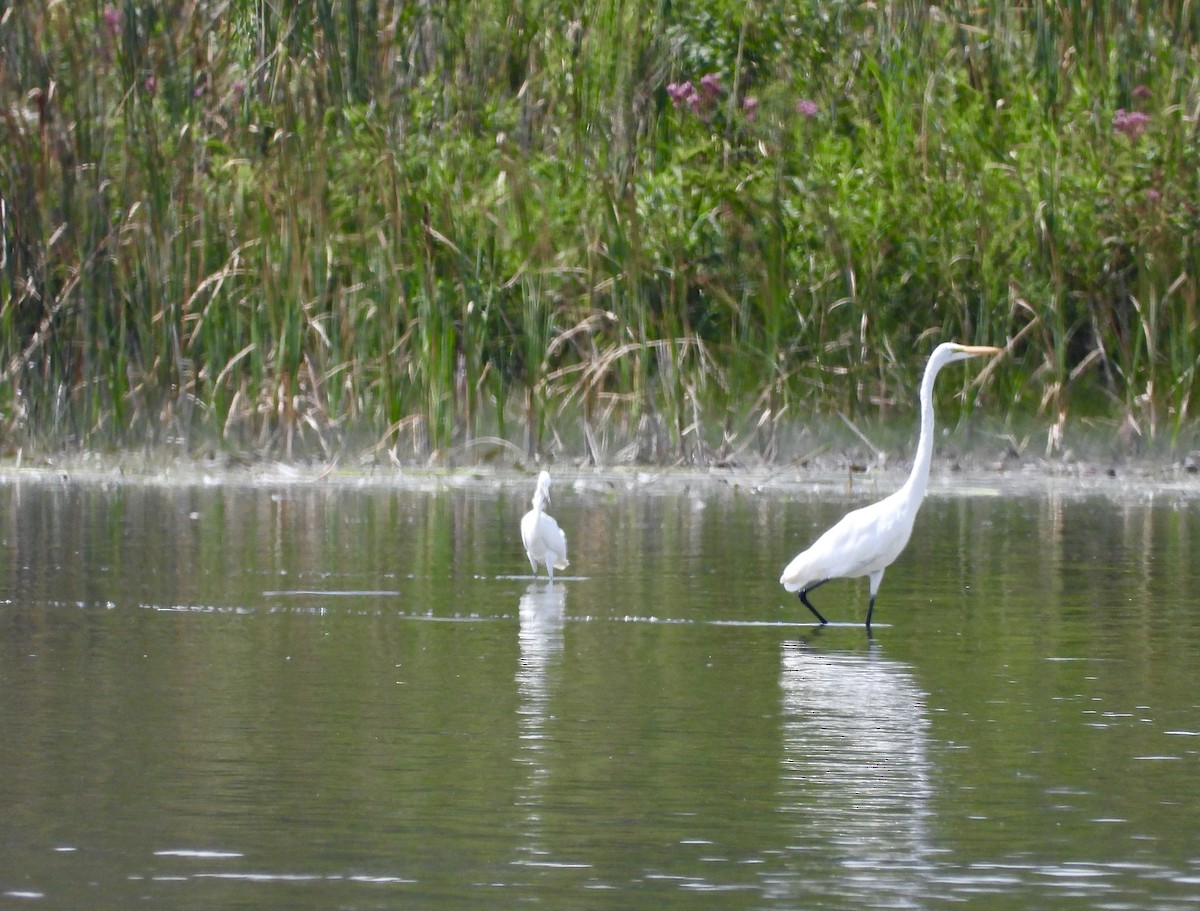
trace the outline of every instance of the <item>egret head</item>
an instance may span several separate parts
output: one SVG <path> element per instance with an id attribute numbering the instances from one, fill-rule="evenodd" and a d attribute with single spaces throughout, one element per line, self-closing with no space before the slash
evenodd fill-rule
<path id="1" fill-rule="evenodd" d="M 990 346 L 974 346 L 964 345 L 952 342 L 947 342 L 939 345 L 934 351 L 930 358 L 930 367 L 936 363 L 939 367 L 951 363 L 982 355 L 991 355 L 1003 353 L 1004 349 Z"/>
<path id="2" fill-rule="evenodd" d="M 539 498 L 546 504 L 550 504 L 550 497 L 549 490 L 551 483 L 551 478 L 548 471 L 542 470 L 538 476 L 535 494 L 535 498 Z"/>

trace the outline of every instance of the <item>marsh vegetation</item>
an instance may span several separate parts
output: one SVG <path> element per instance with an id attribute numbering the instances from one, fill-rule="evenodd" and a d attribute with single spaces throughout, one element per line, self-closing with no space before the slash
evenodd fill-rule
<path id="1" fill-rule="evenodd" d="M 366 450 L 430 462 L 493 447 L 528 455 L 567 454 L 596 462 L 794 458 L 797 429 L 819 418 L 911 425 L 915 379 L 937 340 L 1012 345 L 1005 367 L 942 385 L 939 411 L 954 423 L 983 403 L 998 429 L 1056 452 L 1084 424 L 1122 445 L 1190 446 L 1198 351 L 1196 284 L 1200 209 L 1199 6 L 1170 0 L 1148 14 L 1138 3 L 844 3 L 598 2 L 582 12 L 563 3 L 450 0 L 442 4 L 357 0 L 276 4 L 241 0 L 8 5 L 0 25 L 0 186 L 4 237 L 0 263 L 0 427 L 10 446 L 114 448 L 145 445 L 331 457 Z"/>

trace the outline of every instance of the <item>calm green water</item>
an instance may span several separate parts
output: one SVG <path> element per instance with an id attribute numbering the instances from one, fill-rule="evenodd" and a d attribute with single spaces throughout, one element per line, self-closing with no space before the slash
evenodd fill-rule
<path id="1" fill-rule="evenodd" d="M 430 493 L 329 485 L 164 487 L 12 481 L 0 487 L 0 907 L 329 908 L 779 909 L 836 908 L 1177 908 L 1200 904 L 1200 548 L 1200 496 L 933 489 L 908 550 L 883 580 L 874 639 L 865 636 L 866 582 L 831 582 L 812 597 L 836 626 L 819 630 L 777 584 L 780 568 L 826 524 L 879 491 L 661 487 L 558 478 L 551 511 L 569 533 L 572 566 L 552 588 L 531 580 L 516 530 L 532 485 L 447 487 Z"/>

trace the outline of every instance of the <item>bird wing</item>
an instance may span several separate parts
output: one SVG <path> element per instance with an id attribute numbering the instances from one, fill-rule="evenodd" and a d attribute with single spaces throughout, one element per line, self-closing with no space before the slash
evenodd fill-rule
<path id="1" fill-rule="evenodd" d="M 903 501 L 894 495 L 848 513 L 787 565 L 780 580 L 787 591 L 797 591 L 831 578 L 853 578 L 870 574 L 887 566 L 896 558 L 907 542 L 912 526 L 912 518 Z"/>
<path id="2" fill-rule="evenodd" d="M 554 556 L 554 565 L 556 569 L 564 569 L 568 567 L 567 548 L 566 536 L 555 520 L 547 514 L 541 513 L 537 521 L 536 536 L 541 543 L 544 553 Z"/>
<path id="3" fill-rule="evenodd" d="M 530 561 L 541 562 L 543 558 L 545 549 L 538 535 L 539 516 L 543 516 L 538 510 L 530 510 L 523 517 L 520 524 L 522 541 Z"/>

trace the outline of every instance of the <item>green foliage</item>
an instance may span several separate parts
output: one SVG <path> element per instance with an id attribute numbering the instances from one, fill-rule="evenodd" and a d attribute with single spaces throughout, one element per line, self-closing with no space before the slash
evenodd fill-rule
<path id="1" fill-rule="evenodd" d="M 1200 226 L 1197 51 L 1200 12 L 1178 1 L 1147 14 L 1134 4 L 865 4 L 826 0 L 788 9 L 777 4 L 608 0 L 584 12 L 547 0 L 512 3 L 458 0 L 444 10 L 384 2 L 106 5 L 23 4 L 8 9 L 0 35 L 0 187 L 4 208 L 0 301 L 0 415 L 11 445 L 221 444 L 271 453 L 336 455 L 364 434 L 400 458 L 452 458 L 490 434 L 519 440 L 530 457 L 563 448 L 589 457 L 703 461 L 747 451 L 779 458 L 779 430 L 828 413 L 880 415 L 907 408 L 925 351 L 942 338 L 1013 344 L 1016 357 L 972 392 L 1016 420 L 1098 419 L 1130 436 L 1187 443 L 1197 385 L 1196 240 Z"/>

